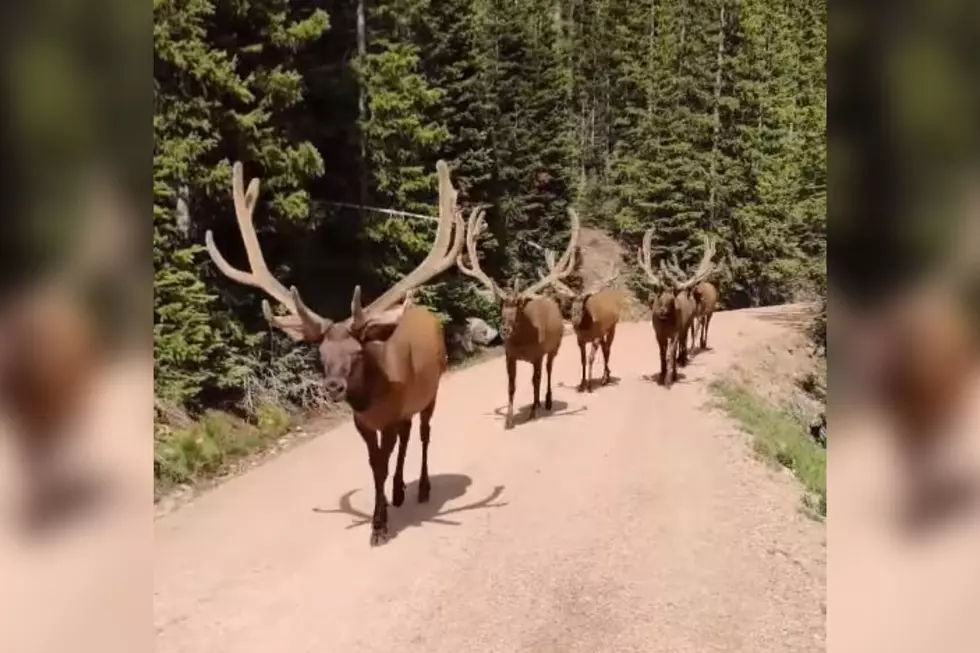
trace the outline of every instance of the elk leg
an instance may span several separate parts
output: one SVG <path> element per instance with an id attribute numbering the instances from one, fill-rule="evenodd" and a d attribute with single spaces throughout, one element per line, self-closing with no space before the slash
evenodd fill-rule
<path id="1" fill-rule="evenodd" d="M 678 358 L 680 345 L 679 340 L 675 338 L 669 344 L 668 362 L 670 367 L 670 373 L 671 383 L 678 381 Z"/>
<path id="2" fill-rule="evenodd" d="M 540 385 L 542 373 L 542 361 L 539 359 L 533 363 L 533 374 L 532 378 L 533 392 L 533 401 L 529 415 L 529 420 L 536 418 L 537 409 L 540 405 Z"/>
<path id="3" fill-rule="evenodd" d="M 505 420 L 505 429 L 509 429 L 513 427 L 513 405 L 516 386 L 516 359 L 509 356 L 506 359 L 506 364 L 508 380 L 508 405 Z"/>
<path id="4" fill-rule="evenodd" d="M 396 464 L 396 468 L 393 480 L 392 505 L 398 507 L 402 505 L 404 501 L 405 487 L 403 475 L 404 473 L 404 463 L 411 430 L 411 419 L 398 424 L 398 441 L 399 446 Z"/>
<path id="5" fill-rule="evenodd" d="M 587 390 L 592 393 L 592 379 L 593 377 L 592 372 L 595 358 L 599 348 L 598 342 L 594 340 L 590 344 L 590 349 L 588 361 Z"/>
<path id="6" fill-rule="evenodd" d="M 587 383 L 586 374 L 586 343 L 582 342 L 579 342 L 580 356 L 582 375 L 580 383 L 577 389 L 578 392 L 582 392 L 588 387 Z"/>
<path id="7" fill-rule="evenodd" d="M 688 331 L 685 327 L 680 333 L 678 338 L 675 339 L 675 348 L 677 352 L 675 355 L 675 369 L 678 362 L 681 366 L 685 366 L 689 363 L 687 341 Z M 674 372 L 676 378 L 676 368 Z"/>
<path id="8" fill-rule="evenodd" d="M 431 488 L 428 471 L 428 462 L 427 457 L 431 431 L 430 428 L 430 423 L 435 407 L 435 400 L 420 413 L 420 432 L 422 444 L 422 463 L 419 483 L 418 498 L 419 503 L 425 503 L 429 501 Z"/>
<path id="9" fill-rule="evenodd" d="M 357 429 L 368 447 L 369 459 L 374 478 L 375 490 L 375 507 L 372 522 L 371 545 L 378 545 L 386 539 L 388 531 L 387 508 L 387 502 L 384 491 L 385 483 L 387 479 L 389 460 L 398 436 L 398 426 L 382 430 L 379 445 L 377 433 L 356 423 Z"/>
<path id="10" fill-rule="evenodd" d="M 668 383 L 667 374 L 667 356 L 666 358 L 668 344 L 658 338 L 658 343 L 660 362 L 660 381 L 661 385 L 665 385 Z"/>
<path id="11" fill-rule="evenodd" d="M 615 335 L 615 325 L 602 340 L 601 342 L 603 354 L 604 368 L 604 372 L 601 382 L 604 386 L 609 383 L 611 379 L 611 372 L 609 364 L 611 353 L 611 348 Z"/>
<path id="12" fill-rule="evenodd" d="M 702 322 L 701 349 L 707 349 L 707 343 L 708 329 L 712 315 L 710 313 L 704 317 Z"/>
<path id="13" fill-rule="evenodd" d="M 555 358 L 554 354 L 547 357 L 546 363 L 547 383 L 545 402 L 544 406 L 546 410 L 551 411 L 553 406 L 552 399 L 552 375 L 553 363 Z"/>

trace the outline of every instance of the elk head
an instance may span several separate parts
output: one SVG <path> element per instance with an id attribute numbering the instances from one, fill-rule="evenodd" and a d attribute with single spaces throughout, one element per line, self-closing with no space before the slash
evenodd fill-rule
<path id="1" fill-rule="evenodd" d="M 502 321 L 500 332 L 504 342 L 511 336 L 526 304 L 536 297 L 538 292 L 571 273 L 574 265 L 574 255 L 579 233 L 579 217 L 573 208 L 568 209 L 571 225 L 570 239 L 566 250 L 555 263 L 553 251 L 547 250 L 546 255 L 549 259 L 549 272 L 542 274 L 540 279 L 526 288 L 522 289 L 516 287 L 510 291 L 504 291 L 480 268 L 476 242 L 486 227 L 483 207 L 477 207 L 471 212 L 466 231 L 466 254 L 470 262 L 469 266 L 464 263 L 462 253 L 457 257 L 457 266 L 463 273 L 476 279 L 492 292 L 501 307 Z"/>
<path id="2" fill-rule="evenodd" d="M 614 272 L 591 284 L 586 288 L 580 291 L 575 291 L 558 278 L 552 284 L 552 288 L 559 294 L 571 300 L 570 316 L 573 327 L 580 327 L 586 317 L 585 304 L 591 296 L 612 284 L 619 276 L 619 272 Z M 556 270 L 556 263 L 554 251 L 546 250 L 546 257 L 547 271 L 538 270 L 542 276 Z"/>
<path id="3" fill-rule="evenodd" d="M 706 237 L 703 256 L 695 272 L 686 280 L 678 265 L 672 272 L 661 258 L 660 263 L 660 275 L 656 274 L 651 263 L 651 245 L 654 229 L 650 228 L 644 234 L 641 247 L 638 253 L 638 262 L 653 287 L 661 289 L 650 303 L 654 318 L 663 321 L 672 320 L 675 314 L 677 297 L 683 293 L 688 293 L 707 278 L 713 272 L 713 265 L 711 261 L 715 251 L 715 243 Z M 664 283 L 665 278 L 670 283 Z"/>
<path id="4" fill-rule="evenodd" d="M 318 345 L 326 390 L 333 401 L 347 400 L 354 410 L 365 410 L 378 388 L 377 379 L 384 379 L 383 367 L 384 342 L 393 332 L 410 304 L 412 291 L 452 266 L 463 244 L 464 223 L 456 208 L 456 192 L 452 186 L 447 164 L 439 160 L 437 167 L 439 182 L 439 221 L 433 245 L 423 262 L 366 307 L 362 306 L 360 285 L 353 288 L 350 317 L 340 322 L 319 316 L 306 306 L 295 286 L 287 290 L 270 272 L 264 259 L 253 225 L 253 214 L 259 191 L 259 180 L 254 178 L 244 190 L 242 163 L 234 163 L 232 192 L 236 216 L 249 261 L 250 273 L 232 267 L 215 246 L 211 230 L 206 231 L 206 244 L 209 255 L 222 274 L 236 282 L 260 289 L 284 306 L 288 315 L 274 315 L 267 299 L 262 302 L 263 313 L 267 321 L 297 342 L 306 342 Z"/>

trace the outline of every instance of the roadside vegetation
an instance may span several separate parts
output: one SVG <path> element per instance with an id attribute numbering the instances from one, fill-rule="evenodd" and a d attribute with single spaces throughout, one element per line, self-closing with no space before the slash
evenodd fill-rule
<path id="1" fill-rule="evenodd" d="M 806 489 L 802 501 L 807 512 L 821 519 L 826 516 L 826 450 L 809 437 L 808 424 L 789 408 L 778 406 L 754 393 L 752 389 L 744 383 L 727 378 L 713 381 L 711 387 L 719 406 L 741 425 L 746 433 L 751 436 L 753 449 L 762 459 L 790 470 Z"/>

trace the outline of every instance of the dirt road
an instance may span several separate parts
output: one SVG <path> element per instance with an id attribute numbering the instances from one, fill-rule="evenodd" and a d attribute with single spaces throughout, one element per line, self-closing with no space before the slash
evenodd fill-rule
<path id="1" fill-rule="evenodd" d="M 824 651 L 825 527 L 801 515 L 797 482 L 753 459 L 745 440 L 727 418 L 707 408 L 706 380 L 730 367 L 740 354 L 786 328 L 759 316 L 770 309 L 717 314 L 711 329 L 712 350 L 695 357 L 683 380 L 668 391 L 642 377 L 657 371 L 656 346 L 649 323 L 620 325 L 611 366 L 618 385 L 578 395 L 578 354 L 573 338 L 566 338 L 555 366 L 555 411 L 538 419 L 503 431 L 506 379 L 502 360 L 491 360 L 445 378 L 434 420 L 430 460 L 433 488 L 429 505 L 415 503 L 420 444 L 414 431 L 405 468 L 409 485 L 405 505 L 388 511 L 394 538 L 383 547 L 370 548 L 371 477 L 363 444 L 351 425 L 342 426 L 209 493 L 156 523 L 154 620 L 157 653 L 250 653 L 491 652 L 589 653 L 746 651 L 750 653 Z M 531 402 L 529 366 L 518 370 L 518 407 Z"/>

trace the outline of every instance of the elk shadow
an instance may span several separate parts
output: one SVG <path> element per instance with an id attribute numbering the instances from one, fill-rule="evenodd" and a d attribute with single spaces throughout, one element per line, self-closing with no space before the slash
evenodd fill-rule
<path id="1" fill-rule="evenodd" d="M 800 330 L 805 330 L 819 312 L 815 309 L 803 307 L 790 310 L 758 310 L 753 312 L 752 316 L 761 321 Z"/>
<path id="2" fill-rule="evenodd" d="M 664 384 L 661 379 L 659 371 L 654 373 L 641 374 L 642 380 L 664 387 Z M 677 378 L 672 382 L 675 384 L 681 384 L 686 382 L 688 378 L 685 372 L 684 372 L 679 369 L 677 374 Z"/>
<path id="3" fill-rule="evenodd" d="M 924 537 L 963 517 L 976 508 L 980 490 L 977 479 L 972 475 L 959 474 L 934 479 L 931 483 L 917 491 L 910 494 L 898 505 L 897 518 L 898 525 L 904 535 L 912 537 Z"/>
<path id="4" fill-rule="evenodd" d="M 428 503 L 418 503 L 418 479 L 406 484 L 405 501 L 400 507 L 388 505 L 388 534 L 385 543 L 393 539 L 402 531 L 411 527 L 419 527 L 426 523 L 433 523 L 452 526 L 460 526 L 460 522 L 445 517 L 472 510 L 503 507 L 509 505 L 507 502 L 495 502 L 503 492 L 504 486 L 496 486 L 487 497 L 465 505 L 444 509 L 447 503 L 464 496 L 472 482 L 470 476 L 455 474 L 430 475 L 431 492 Z M 339 497 L 338 507 L 333 509 L 314 507 L 312 511 L 322 514 L 343 514 L 351 517 L 355 520 L 344 528 L 347 530 L 371 524 L 373 507 L 373 490 L 364 494 L 369 504 L 365 511 L 355 508 L 350 499 L 359 489 L 350 490 Z M 387 495 L 390 503 L 390 491 L 386 490 Z"/>
<path id="5" fill-rule="evenodd" d="M 19 507 L 18 522 L 22 535 L 29 538 L 43 538 L 53 536 L 82 520 L 87 520 L 96 516 L 100 510 L 105 510 L 113 498 L 112 487 L 108 479 L 91 469 L 84 472 L 76 472 L 57 476 Z"/>
<path id="6" fill-rule="evenodd" d="M 594 392 L 607 387 L 614 387 L 619 385 L 621 378 L 617 376 L 610 376 L 609 381 L 605 384 L 601 384 L 601 378 L 593 378 L 590 382 L 588 391 Z M 572 384 L 567 384 L 563 382 L 559 382 L 556 387 L 572 389 L 578 392 L 586 392 L 578 390 L 578 383 Z"/>
<path id="7" fill-rule="evenodd" d="M 569 404 L 564 401 L 553 399 L 552 408 L 550 411 L 544 409 L 543 404 L 539 406 L 538 413 L 535 419 L 531 420 L 530 417 L 531 402 L 517 409 L 514 414 L 514 427 L 544 419 L 576 416 L 587 410 L 587 407 L 583 405 L 569 411 Z M 492 411 L 495 416 L 501 420 L 505 419 L 506 415 L 507 405 L 496 408 Z"/>

